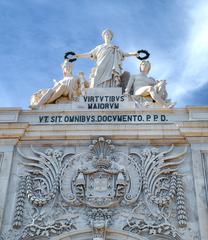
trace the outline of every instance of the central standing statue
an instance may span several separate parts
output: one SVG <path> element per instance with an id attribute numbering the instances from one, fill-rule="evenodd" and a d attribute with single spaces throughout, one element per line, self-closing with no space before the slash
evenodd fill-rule
<path id="1" fill-rule="evenodd" d="M 104 44 L 99 45 L 96 47 L 91 51 L 87 53 L 81 54 L 75 54 L 75 59 L 82 58 L 91 58 L 91 59 L 96 61 L 96 65 L 93 71 L 93 79 L 94 85 L 92 82 L 91 87 L 105 88 L 106 87 L 118 87 L 120 84 L 120 77 L 122 73 L 122 61 L 123 61 L 125 57 L 134 56 L 139 58 L 139 53 L 137 52 L 129 53 L 125 53 L 117 46 L 112 44 L 111 41 L 113 37 L 113 32 L 109 29 L 107 29 L 102 32 L 102 37 L 104 40 Z"/>

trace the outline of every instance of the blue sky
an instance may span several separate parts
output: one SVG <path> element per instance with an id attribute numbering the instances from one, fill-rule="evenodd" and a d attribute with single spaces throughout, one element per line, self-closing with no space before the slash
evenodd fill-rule
<path id="1" fill-rule="evenodd" d="M 168 92 L 171 99 L 177 102 L 177 107 L 183 107 L 187 105 L 208 105 L 208 1 L 176 0 L 68 0 L 0 0 L 0 107 L 17 107 L 28 108 L 31 95 L 41 88 L 50 88 L 53 84 L 53 79 L 59 80 L 63 77 L 60 65 L 63 61 L 64 52 L 71 50 L 77 53 L 87 52 L 102 42 L 101 33 L 103 29 L 108 28 L 112 29 L 114 36 L 113 43 L 120 46 L 123 51 L 130 52 L 146 48 L 151 54 L 150 60 L 152 65 L 150 75 L 158 79 L 166 79 L 168 83 Z M 75 62 L 74 75 L 83 70 L 88 78 L 91 69 L 95 63 L 87 59 L 80 59 Z M 130 58 L 124 61 L 123 68 L 133 74 L 137 74 L 139 61 L 135 58 Z"/>

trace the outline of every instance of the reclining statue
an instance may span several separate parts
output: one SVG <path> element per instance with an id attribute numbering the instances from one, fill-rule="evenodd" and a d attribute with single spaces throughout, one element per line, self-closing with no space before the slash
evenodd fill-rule
<path id="1" fill-rule="evenodd" d="M 73 64 L 72 64 L 67 60 L 66 59 L 62 65 L 61 65 L 63 72 L 64 78 L 61 80 L 55 83 L 53 87 L 48 89 L 42 89 L 32 95 L 31 100 L 31 108 L 35 108 L 46 104 L 52 103 L 63 102 L 67 101 L 67 102 L 71 101 L 76 97 L 83 95 L 85 95 L 85 88 L 88 88 L 89 86 L 88 82 L 85 79 L 84 74 L 83 72 L 79 72 L 79 77 L 74 77 L 72 73 L 73 68 Z"/>
<path id="2" fill-rule="evenodd" d="M 152 103 L 156 102 L 158 104 L 169 108 L 175 105 L 169 102 L 171 101 L 167 99 L 168 93 L 167 95 L 166 86 L 166 80 L 156 80 L 153 78 L 148 76 L 149 70 L 150 72 L 151 65 L 149 61 L 142 61 L 140 64 L 140 74 L 134 75 L 131 76 L 126 88 L 125 91 L 124 95 L 128 95 L 131 88 L 133 85 L 133 94 L 135 97 L 134 99 L 138 101 L 139 97 L 143 97 L 145 99 L 150 98 L 152 101 Z M 148 100 L 147 102 L 146 100 L 145 105 L 149 105 L 151 104 Z"/>

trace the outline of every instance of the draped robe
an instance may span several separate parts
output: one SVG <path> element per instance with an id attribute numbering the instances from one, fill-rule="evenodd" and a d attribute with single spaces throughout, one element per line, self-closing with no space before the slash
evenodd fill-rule
<path id="1" fill-rule="evenodd" d="M 90 52 L 92 59 L 96 61 L 96 67 L 94 75 L 94 87 L 116 87 L 115 76 L 116 76 L 120 77 L 122 70 L 122 61 L 124 58 L 124 54 L 117 46 L 110 44 L 103 44 L 98 46 Z"/>

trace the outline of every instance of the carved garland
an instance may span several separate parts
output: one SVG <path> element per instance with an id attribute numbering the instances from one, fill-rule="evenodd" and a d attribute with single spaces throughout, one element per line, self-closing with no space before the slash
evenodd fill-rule
<path id="1" fill-rule="evenodd" d="M 89 225 L 92 227 L 94 237 L 105 237 L 107 226 L 112 223 L 112 212 L 109 216 L 109 211 L 108 207 L 113 203 L 111 209 L 121 206 L 128 206 L 138 204 L 143 201 L 149 212 L 150 222 L 143 219 L 135 218 L 129 215 L 127 218 L 127 224 L 123 226 L 123 230 L 140 234 L 142 232 L 148 232 L 148 234 L 163 234 L 178 238 L 178 234 L 175 227 L 170 223 L 162 211 L 163 208 L 168 208 L 172 200 L 176 197 L 177 213 L 177 219 L 180 227 L 185 227 L 187 224 L 187 220 L 184 191 L 182 181 L 182 176 L 178 174 L 177 169 L 181 162 L 177 160 L 185 155 L 186 150 L 181 153 L 169 155 L 174 146 L 163 152 L 156 148 L 152 148 L 144 149 L 139 152 L 128 155 L 115 151 L 115 147 L 111 144 L 111 140 L 106 140 L 101 137 L 97 140 L 94 140 L 88 153 L 74 155 L 71 153 L 64 154 L 60 151 L 49 149 L 44 153 L 38 151 L 30 147 L 35 156 L 26 156 L 19 150 L 20 155 L 28 161 L 21 163 L 27 168 L 27 175 L 20 178 L 19 188 L 18 192 L 14 217 L 13 228 L 19 228 L 22 226 L 24 211 L 24 205 L 26 196 L 31 204 L 39 211 L 47 204 L 53 207 L 59 196 L 60 195 L 67 206 L 88 206 Z M 65 231 L 69 231 L 76 228 L 71 219 L 66 217 L 63 221 L 54 220 L 53 223 L 38 223 L 35 217 L 32 223 L 27 225 L 22 231 L 21 238 L 37 236 L 44 236 L 49 237 L 54 234 L 60 234 Z M 63 191 L 66 191 L 69 199 L 73 193 L 72 200 L 63 198 Z M 102 188 L 102 183 L 107 186 L 102 189 L 92 188 L 97 183 Z M 70 156 L 66 162 L 62 161 L 66 156 Z M 101 203 L 97 204 L 96 196 Z M 69 192 L 68 186 L 72 188 Z M 101 198 L 99 194 L 104 194 Z M 137 193 L 130 192 L 135 190 Z M 130 194 L 130 200 L 127 199 Z"/>
<path id="2" fill-rule="evenodd" d="M 184 191 L 183 187 L 182 176 L 177 176 L 177 199 L 176 197 L 177 205 L 177 215 L 178 223 L 180 227 L 186 227 L 187 225 L 187 216 L 185 204 L 185 200 Z"/>
<path id="3" fill-rule="evenodd" d="M 20 228 L 22 226 L 24 213 L 24 208 L 26 193 L 26 180 L 24 176 L 21 176 L 20 179 L 18 191 L 18 193 L 17 197 L 15 210 L 13 224 L 13 228 Z"/>

